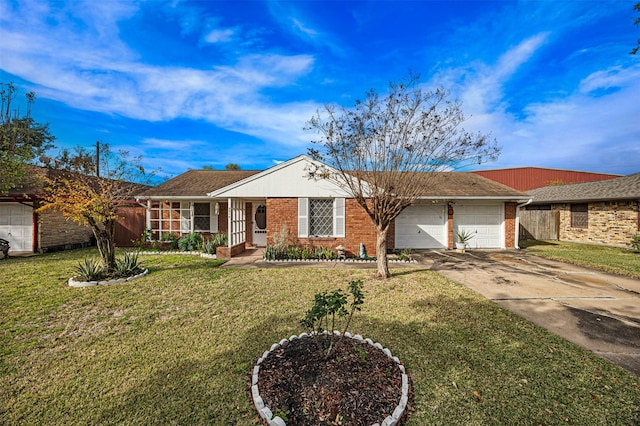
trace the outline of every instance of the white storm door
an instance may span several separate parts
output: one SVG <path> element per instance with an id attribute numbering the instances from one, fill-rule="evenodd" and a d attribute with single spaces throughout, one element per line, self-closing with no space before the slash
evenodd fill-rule
<path id="1" fill-rule="evenodd" d="M 253 203 L 253 245 L 266 245 L 266 235 L 267 231 L 266 214 L 266 203 Z"/>

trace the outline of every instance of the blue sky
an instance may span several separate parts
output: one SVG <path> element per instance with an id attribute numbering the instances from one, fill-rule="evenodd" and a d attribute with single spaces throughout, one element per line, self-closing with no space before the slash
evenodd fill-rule
<path id="1" fill-rule="evenodd" d="M 33 110 L 36 121 L 49 123 L 58 147 L 93 147 L 97 139 L 141 156 L 149 169 L 161 166 L 169 177 L 207 165 L 222 169 L 230 161 L 246 169 L 263 169 L 306 152 L 314 135 L 303 130 L 306 121 L 327 102 L 350 106 L 371 87 L 384 94 L 389 82 L 400 80 L 411 70 L 421 74 L 425 89 L 442 86 L 463 103 L 467 130 L 490 132 L 503 149 L 498 161 L 477 168 L 536 166 L 625 174 L 640 172 L 640 56 L 628 54 L 640 37 L 640 27 L 633 26 L 635 1 L 388 1 L 140 1 L 88 1 L 0 0 L 0 81 L 12 81 L 23 91 L 35 90 L 38 99 Z"/>

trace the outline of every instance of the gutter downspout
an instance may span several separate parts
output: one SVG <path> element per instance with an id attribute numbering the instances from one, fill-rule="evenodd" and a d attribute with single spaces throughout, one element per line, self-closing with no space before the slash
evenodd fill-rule
<path id="1" fill-rule="evenodd" d="M 514 243 L 515 249 L 520 249 L 519 244 L 519 238 L 520 216 L 520 208 L 528 205 L 532 203 L 534 199 L 530 198 L 529 200 L 524 203 L 520 204 L 517 205 L 516 213 L 515 236 L 515 241 Z"/>

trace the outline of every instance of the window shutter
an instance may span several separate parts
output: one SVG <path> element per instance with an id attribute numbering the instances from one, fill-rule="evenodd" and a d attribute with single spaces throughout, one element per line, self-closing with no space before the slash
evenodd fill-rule
<path id="1" fill-rule="evenodd" d="M 180 202 L 180 208 L 179 212 L 180 218 L 180 233 L 188 233 L 193 232 L 193 223 L 192 219 L 193 215 L 193 203 L 187 202 Z"/>
<path id="2" fill-rule="evenodd" d="M 216 204 L 217 203 L 214 202 L 210 203 L 210 232 L 213 233 L 218 233 L 218 214 L 216 214 Z"/>
<path id="3" fill-rule="evenodd" d="M 303 238 L 307 238 L 309 231 L 309 198 L 298 198 L 298 237 Z"/>
<path id="4" fill-rule="evenodd" d="M 334 198 L 334 237 L 345 237 L 345 198 Z"/>

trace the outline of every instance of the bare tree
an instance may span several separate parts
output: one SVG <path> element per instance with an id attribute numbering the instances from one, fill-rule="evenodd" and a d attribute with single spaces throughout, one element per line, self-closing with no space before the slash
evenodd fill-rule
<path id="1" fill-rule="evenodd" d="M 330 166 L 333 170 L 322 167 L 310 169 L 308 174 L 315 179 L 328 179 L 339 186 L 359 203 L 375 225 L 376 235 L 377 277 L 390 277 L 387 258 L 387 234 L 390 226 L 402 210 L 426 193 L 440 172 L 453 170 L 474 163 L 481 163 L 496 158 L 500 150 L 488 135 L 467 133 L 461 126 L 465 119 L 459 102 L 448 100 L 448 94 L 442 89 L 425 93 L 418 85 L 419 77 L 411 75 L 402 83 L 390 83 L 390 92 L 382 97 L 372 89 L 350 109 L 341 106 L 327 105 L 309 120 L 305 129 L 315 131 L 320 137 L 313 142 L 319 147 L 308 150 L 311 157 Z"/>

